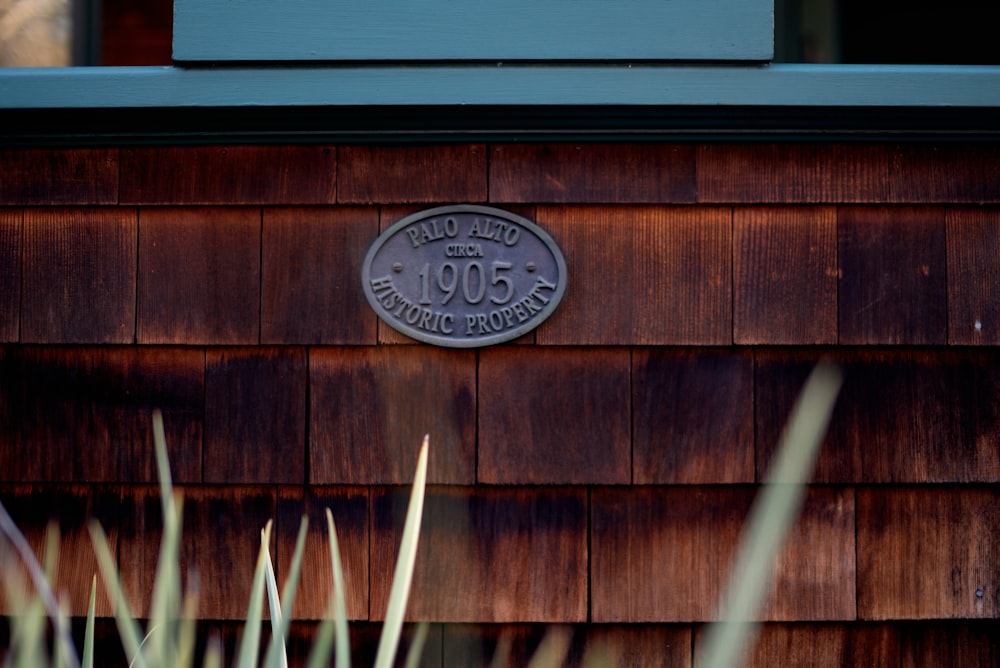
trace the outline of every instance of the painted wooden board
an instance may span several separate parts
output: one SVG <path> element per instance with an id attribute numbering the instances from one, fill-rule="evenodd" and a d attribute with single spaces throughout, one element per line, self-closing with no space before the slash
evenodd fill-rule
<path id="1" fill-rule="evenodd" d="M 634 145 L 588 144 L 511 144 L 491 147 L 490 174 L 490 198 L 491 202 L 572 203 L 690 203 L 695 202 L 695 149 L 693 145 L 652 144 Z"/>
<path id="2" fill-rule="evenodd" d="M 474 352 L 410 346 L 354 348 L 315 348 L 310 351 L 309 472 L 311 484 L 407 484 L 412 480 L 423 435 L 430 435 L 428 478 L 432 483 L 469 484 L 475 482 L 476 402 L 476 360 Z"/>
<path id="3" fill-rule="evenodd" d="M 123 149 L 121 159 L 121 202 L 140 204 L 333 204 L 336 196 L 336 149 L 328 146 L 179 146 L 135 147 Z"/>
<path id="4" fill-rule="evenodd" d="M 467 0 L 459 5 L 433 0 L 372 0 L 364 4 L 318 0 L 294 0 L 277 5 L 263 0 L 249 0 L 236 4 L 222 0 L 177 0 L 174 7 L 173 57 L 175 61 L 279 61 L 606 60 L 769 60 L 773 53 L 773 2 L 769 0 L 677 0 L 667 3 L 650 0 L 632 0 L 625 4 L 603 0 L 551 0 L 542 4 L 531 0 Z"/>
<path id="5" fill-rule="evenodd" d="M 732 343 L 732 209 L 720 207 L 632 206 L 606 206 L 568 207 L 539 206 L 536 222 L 552 235 L 566 256 L 569 274 L 567 290 L 561 307 L 536 332 L 537 343 L 549 345 L 719 345 Z"/>
<path id="6" fill-rule="evenodd" d="M 24 219 L 21 330 L 21 341 L 28 343 L 73 343 L 126 344 L 134 342 L 135 324 L 137 227 L 135 210 L 126 208 L 48 208 L 26 210 Z"/>
<path id="7" fill-rule="evenodd" d="M 162 343 L 228 345 L 259 343 L 261 229 L 260 209 L 244 208 L 144 208 L 140 214 L 137 340 L 142 344 L 158 344 Z"/>
<path id="8" fill-rule="evenodd" d="M 212 348 L 206 351 L 204 482 L 215 483 L 304 484 L 306 480 L 307 359 L 305 350 L 300 348 L 266 348 Z"/>
<path id="9" fill-rule="evenodd" d="M 629 353 L 625 348 L 543 348 L 519 346 L 504 346 L 480 350 L 479 381 L 479 430 L 478 481 L 489 484 L 628 484 L 631 480 L 630 416 L 631 412 Z"/>
<path id="10" fill-rule="evenodd" d="M 633 480 L 634 484 L 722 484 L 754 481 L 754 382 L 752 357 L 744 352 L 719 351 L 715 349 L 673 349 L 651 348 L 634 350 L 632 354 L 632 428 Z"/>
<path id="11" fill-rule="evenodd" d="M 837 342 L 837 221 L 835 207 L 736 207 L 734 211 L 734 241 L 733 336 L 735 344 L 833 344 Z"/>
<path id="12" fill-rule="evenodd" d="M 377 235 L 378 209 L 354 207 L 320 208 L 265 208 L 262 235 L 261 342 L 267 344 L 374 344 L 376 339 L 376 316 L 365 300 L 360 280 L 362 258 Z"/>
<path id="13" fill-rule="evenodd" d="M 495 487 L 451 487 L 428 488 L 407 619 L 436 622 L 581 622 L 587 619 L 587 490 L 548 487 L 511 489 Z M 383 620 L 409 494 L 408 488 L 372 489 L 371 520 L 371 620 Z"/>

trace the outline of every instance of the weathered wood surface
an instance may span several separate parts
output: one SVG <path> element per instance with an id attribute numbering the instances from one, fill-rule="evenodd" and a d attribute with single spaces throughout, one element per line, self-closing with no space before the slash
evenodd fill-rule
<path id="1" fill-rule="evenodd" d="M 1000 613 L 1000 582 L 997 577 L 997 555 L 1000 550 L 1000 494 L 995 487 L 913 487 L 859 488 L 857 494 L 858 618 L 876 620 L 891 619 L 996 618 Z"/>
<path id="2" fill-rule="evenodd" d="M 485 202 L 487 198 L 487 150 L 484 144 L 467 145 L 398 147 L 394 146 L 344 146 L 339 149 L 338 170 L 338 202 L 348 204 L 384 203 Z"/>
<path id="3" fill-rule="evenodd" d="M 120 201 L 124 204 L 286 204 L 335 204 L 337 188 L 336 177 L 337 153 L 335 147 L 319 146 L 206 146 L 202 147 L 137 147 L 123 149 L 121 159 L 121 190 Z"/>
<path id="4" fill-rule="evenodd" d="M 23 213 L 21 209 L 0 208 L 0 342 L 17 342 L 20 334 L 21 283 L 22 271 L 23 223 Z"/>
<path id="5" fill-rule="evenodd" d="M 259 343 L 260 303 L 261 214 L 259 209 L 241 208 L 178 208 L 143 208 L 140 215 L 137 339 L 139 344 L 164 344 L 255 345 Z"/>
<path id="6" fill-rule="evenodd" d="M 212 483 L 305 484 L 306 474 L 307 357 L 304 348 L 213 348 L 206 351 L 204 481 Z"/>
<path id="7" fill-rule="evenodd" d="M 628 484 L 631 480 L 629 357 L 627 350 L 567 348 L 542 349 L 514 346 L 482 350 L 479 357 L 479 385 L 478 482 L 490 484 Z"/>
<path id="8" fill-rule="evenodd" d="M 950 208 L 945 211 L 948 286 L 947 291 L 948 317 L 948 344 L 953 345 L 1000 345 L 1000 275 L 1000 210 L 993 208 Z"/>
<path id="9" fill-rule="evenodd" d="M 551 234 L 564 253 L 571 274 L 560 309 L 537 330 L 537 343 L 554 345 L 718 345 L 732 343 L 732 210 L 720 207 L 561 207 L 539 206 L 536 221 Z"/>
<path id="10" fill-rule="evenodd" d="M 75 208 L 27 209 L 24 216 L 21 328 L 21 341 L 33 343 L 133 343 L 135 338 L 136 266 L 137 229 L 135 209 L 109 208 Z"/>
<path id="11" fill-rule="evenodd" d="M 366 302 L 360 281 L 361 267 L 366 251 L 378 234 L 378 208 L 311 208 L 266 208 L 263 215 L 261 305 L 261 342 L 267 344 L 374 344 L 376 335 L 376 316 Z"/>
<path id="12" fill-rule="evenodd" d="M 888 624 L 782 623 L 764 623 L 760 628 L 755 644 L 744 665 L 750 668 L 765 668 L 779 665 L 800 666 L 810 666 L 816 668 L 839 668 L 845 666 L 864 666 L 884 668 L 897 668 L 900 664 L 900 635 L 898 627 Z M 704 633 L 703 628 L 696 632 L 697 640 L 701 639 Z M 929 663 L 923 665 L 946 665 Z"/>
<path id="13" fill-rule="evenodd" d="M 408 484 L 412 479 L 423 435 L 430 435 L 428 478 L 432 483 L 471 484 L 475 481 L 476 447 L 476 356 L 474 351 L 458 351 L 424 347 L 403 347 L 315 349 L 310 352 L 310 482 L 316 484 Z"/>
<path id="14" fill-rule="evenodd" d="M 201 480 L 204 391 L 204 353 L 196 349 L 109 347 L 68 348 L 50 347 L 0 349 L 0 477 L 13 481 L 124 481 L 130 483 L 154 482 L 157 478 L 153 450 L 152 411 L 157 408 L 163 410 L 167 444 L 175 481 L 196 482 Z"/>
<path id="15" fill-rule="evenodd" d="M 528 621 L 559 623 L 587 620 L 587 492 L 582 489 L 549 488 L 533 489 L 435 487 L 428 488 L 407 620 L 494 623 Z M 405 488 L 372 489 L 371 516 L 371 620 L 383 620 L 409 494 Z"/>
<path id="16" fill-rule="evenodd" d="M 838 254 L 840 265 L 839 317 L 839 340 L 841 344 L 940 345 L 947 343 L 946 241 L 943 209 L 935 207 L 841 207 L 838 212 Z"/>
<path id="17" fill-rule="evenodd" d="M 632 434 L 633 480 L 634 484 L 722 484 L 754 481 L 754 385 L 752 356 L 742 352 L 735 353 L 713 349 L 678 349 L 644 348 L 632 352 Z"/>
<path id="18" fill-rule="evenodd" d="M 0 203 L 5 206 L 17 205 L 109 205 L 118 203 L 119 169 L 119 150 L 115 148 L 83 148 L 79 149 L 0 149 Z"/>
<path id="19" fill-rule="evenodd" d="M 684 622 L 714 620 L 722 590 L 729 574 L 736 545 L 755 491 L 753 487 L 722 487 L 610 488 L 591 492 L 591 620 L 600 623 Z M 817 488 L 810 490 L 802 514 L 778 558 L 769 601 L 759 615 L 764 620 L 848 620 L 856 618 L 855 595 L 854 501 L 852 489 Z"/>
<path id="20" fill-rule="evenodd" d="M 733 272 L 733 339 L 736 344 L 835 344 L 837 340 L 837 220 L 835 207 L 738 207 L 734 209 Z"/>
<path id="21" fill-rule="evenodd" d="M 993 143 L 978 143 L 957 142 L 953 143 L 924 143 L 902 144 L 891 148 L 889 159 L 889 196 L 887 201 L 901 203 L 962 203 L 975 204 L 1000 202 L 1000 147 Z"/>
<path id="22" fill-rule="evenodd" d="M 490 168 L 490 198 L 491 202 L 552 203 L 692 203 L 696 201 L 695 178 L 695 150 L 692 145 L 534 144 L 492 146 Z"/>

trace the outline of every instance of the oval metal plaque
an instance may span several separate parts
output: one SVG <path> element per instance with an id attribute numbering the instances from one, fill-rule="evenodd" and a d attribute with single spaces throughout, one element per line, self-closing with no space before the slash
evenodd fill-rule
<path id="1" fill-rule="evenodd" d="M 430 209 L 407 216 L 383 232 L 370 248 L 364 262 L 362 276 L 364 290 L 369 303 L 382 320 L 408 337 L 440 346 L 466 348 L 491 345 L 511 340 L 531 331 L 552 314 L 560 302 L 567 284 L 566 264 L 560 249 L 546 232 L 526 218 L 494 208 L 474 205 L 458 205 Z"/>

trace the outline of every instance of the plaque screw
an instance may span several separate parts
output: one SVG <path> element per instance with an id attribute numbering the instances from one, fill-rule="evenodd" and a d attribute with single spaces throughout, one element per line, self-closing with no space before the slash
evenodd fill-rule
<path id="1" fill-rule="evenodd" d="M 981 599 L 984 595 L 984 591 L 980 588 L 978 588 L 975 593 L 976 597 Z"/>
<path id="2" fill-rule="evenodd" d="M 537 267 L 536 263 L 534 262 L 527 262 L 526 267 L 527 271 L 532 272 L 536 271 Z"/>
<path id="3" fill-rule="evenodd" d="M 402 263 L 397 262 L 393 264 L 392 268 L 395 273 L 399 273 L 403 271 L 403 267 Z"/>

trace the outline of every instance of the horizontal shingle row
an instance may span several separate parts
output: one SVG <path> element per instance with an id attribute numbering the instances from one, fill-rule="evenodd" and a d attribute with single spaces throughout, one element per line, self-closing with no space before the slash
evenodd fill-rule
<path id="1" fill-rule="evenodd" d="M 408 618 L 424 622 L 683 623 L 712 620 L 729 571 L 737 541 L 757 487 L 748 486 L 642 487 L 630 488 L 433 486 L 428 489 Z M 957 486 L 833 487 L 811 487 L 802 515 L 779 556 L 767 603 L 759 618 L 770 621 L 833 621 L 996 617 L 998 592 L 989 557 L 1000 547 L 1000 496 L 994 487 Z M 409 491 L 404 487 L 182 486 L 185 537 L 181 554 L 183 570 L 199 574 L 200 615 L 209 619 L 241 619 L 245 615 L 261 528 L 274 518 L 272 551 L 279 581 L 287 570 L 302 514 L 310 517 L 302 595 L 296 600 L 296 619 L 318 619 L 325 614 L 331 580 L 324 514 L 326 507 L 333 513 L 343 554 L 349 617 L 377 621 L 383 619 Z M 91 578 L 97 571 L 85 519 L 93 516 L 106 528 L 122 567 L 123 582 L 137 616 L 147 615 L 161 530 L 159 491 L 153 486 L 112 487 L 0 485 L 0 496 L 36 548 L 41 547 L 46 523 L 56 516 L 63 536 L 64 559 L 58 582 L 69 593 L 72 615 L 85 612 Z M 112 604 L 102 593 L 98 612 L 108 616 Z"/>
<path id="2" fill-rule="evenodd" d="M 422 435 L 431 435 L 430 481 L 443 484 L 550 485 L 708 484 L 749 483 L 762 480 L 796 395 L 811 367 L 822 358 L 842 364 L 847 378 L 816 468 L 815 480 L 830 484 L 1000 482 L 1000 354 L 982 349 L 744 349 L 537 347 L 514 345 L 480 351 L 452 351 L 413 346 L 284 348 L 102 347 L 0 347 L 0 478 L 20 482 L 118 481 L 155 483 L 150 430 L 150 411 L 163 408 L 176 479 L 183 482 L 262 484 L 397 484 L 409 481 Z"/>
<path id="3" fill-rule="evenodd" d="M 993 300 L 1000 291 L 1000 209 L 977 207 L 893 207 L 543 206 L 517 210 L 532 215 L 561 245 L 570 271 L 564 304 L 528 341 L 554 345 L 672 345 L 785 344 L 992 345 L 1000 342 L 1000 322 Z M 28 343 L 124 343 L 197 345 L 316 344 L 373 344 L 409 341 L 378 322 L 362 295 L 360 276 L 364 252 L 383 228 L 410 209 L 365 207 L 255 208 L 249 207 L 0 208 L 0 307 L 3 311 L 0 339 Z"/>
<path id="4" fill-rule="evenodd" d="M 581 203 L 1000 203 L 1000 147 L 985 143 L 897 144 L 875 143 L 748 143 L 742 144 L 471 144 L 416 146 L 222 146 L 0 150 L 0 201 L 9 204 L 335 204 L 436 202 Z"/>

